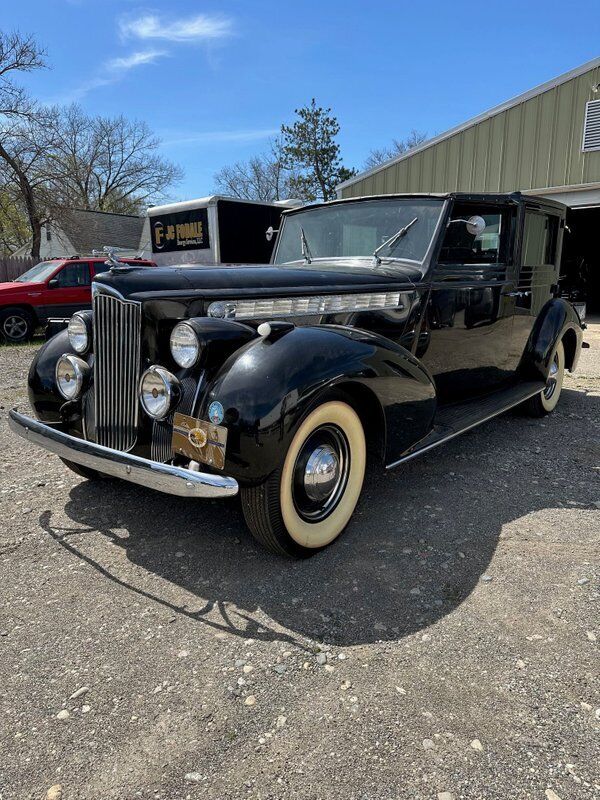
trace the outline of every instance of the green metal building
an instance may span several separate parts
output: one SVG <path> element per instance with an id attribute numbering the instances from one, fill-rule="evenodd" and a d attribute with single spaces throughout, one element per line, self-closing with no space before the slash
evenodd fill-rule
<path id="1" fill-rule="evenodd" d="M 392 193 L 465 191 L 504 192 L 520 191 L 553 198 L 567 204 L 571 208 L 567 222 L 571 234 L 564 239 L 563 266 L 572 274 L 591 307 L 600 310 L 600 246 L 596 245 L 593 235 L 600 227 L 600 57 L 528 91 L 454 128 L 375 168 L 354 177 L 338 187 L 338 195 L 343 198 Z"/>

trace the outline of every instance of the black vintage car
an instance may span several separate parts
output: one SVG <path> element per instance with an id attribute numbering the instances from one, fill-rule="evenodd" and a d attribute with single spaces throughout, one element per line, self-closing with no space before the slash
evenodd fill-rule
<path id="1" fill-rule="evenodd" d="M 92 312 L 81 312 L 39 351 L 29 373 L 30 400 L 38 420 L 12 410 L 10 424 L 18 434 L 59 455 L 71 469 L 89 479 L 114 476 L 168 493 L 190 497 L 223 497 L 240 493 L 244 516 L 254 536 L 273 552 L 302 558 L 334 541 L 348 524 L 361 493 L 368 449 L 388 470 L 515 406 L 536 417 L 552 412 L 560 397 L 564 370 L 576 368 L 582 342 L 582 324 L 570 304 L 559 297 L 558 272 L 566 209 L 555 202 L 514 194 L 377 196 L 312 205 L 284 213 L 270 266 L 143 269 L 118 266 L 96 277 Z"/>

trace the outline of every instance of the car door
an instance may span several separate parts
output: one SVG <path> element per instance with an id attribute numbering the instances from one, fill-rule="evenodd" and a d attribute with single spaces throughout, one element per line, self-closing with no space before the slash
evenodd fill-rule
<path id="1" fill-rule="evenodd" d="M 512 359 L 518 363 L 524 351 L 533 326 L 539 313 L 548 300 L 554 295 L 554 289 L 558 284 L 560 243 L 562 218 L 559 211 L 541 207 L 536 208 L 530 207 L 525 209 L 521 223 L 521 252 L 515 307 L 512 348 Z"/>
<path id="2" fill-rule="evenodd" d="M 43 294 L 44 308 L 46 318 L 56 316 L 61 317 L 67 317 L 79 310 L 91 308 L 91 286 L 89 261 L 67 261 L 52 277 L 47 283 Z"/>
<path id="3" fill-rule="evenodd" d="M 456 202 L 453 207 L 437 261 L 432 270 L 430 295 L 426 312 L 427 348 L 422 359 L 433 374 L 440 403 L 459 402 L 498 389 L 513 376 L 516 366 L 511 360 L 512 328 L 515 305 L 515 281 L 513 252 L 518 206 Z M 480 216 L 486 224 L 482 231 L 476 231 L 472 219 Z"/>

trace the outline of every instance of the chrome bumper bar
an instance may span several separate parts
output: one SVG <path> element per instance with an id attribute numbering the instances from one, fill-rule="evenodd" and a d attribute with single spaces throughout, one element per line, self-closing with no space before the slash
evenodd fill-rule
<path id="1" fill-rule="evenodd" d="M 173 495 L 188 497 L 218 498 L 237 494 L 239 486 L 236 480 L 230 477 L 198 472 L 153 461 L 128 453 L 122 452 L 69 435 L 51 426 L 20 413 L 16 408 L 9 412 L 9 426 L 15 433 L 32 443 L 38 445 L 62 458 L 107 475 L 123 479 L 139 485 Z"/>

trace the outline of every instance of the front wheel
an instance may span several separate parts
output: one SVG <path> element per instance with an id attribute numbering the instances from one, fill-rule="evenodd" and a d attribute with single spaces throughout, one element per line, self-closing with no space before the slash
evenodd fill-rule
<path id="1" fill-rule="evenodd" d="M 561 340 L 557 346 L 550 368 L 545 388 L 540 393 L 535 395 L 522 404 L 522 409 L 527 415 L 535 417 L 542 417 L 552 412 L 558 404 L 562 390 L 564 375 L 565 361 L 564 347 Z"/>
<path id="2" fill-rule="evenodd" d="M 351 406 L 338 400 L 323 403 L 312 411 L 300 425 L 288 449 L 282 466 L 269 477 L 266 482 L 256 487 L 242 487 L 241 500 L 245 520 L 255 538 L 268 549 L 278 554 L 301 558 L 310 556 L 336 539 L 348 524 L 361 493 L 366 463 L 366 445 L 363 427 L 357 414 Z"/>
<path id="3" fill-rule="evenodd" d="M 34 325 L 32 315 L 25 309 L 15 307 L 0 310 L 0 336 L 6 343 L 15 344 L 19 344 L 27 342 L 32 338 L 34 330 Z"/>

